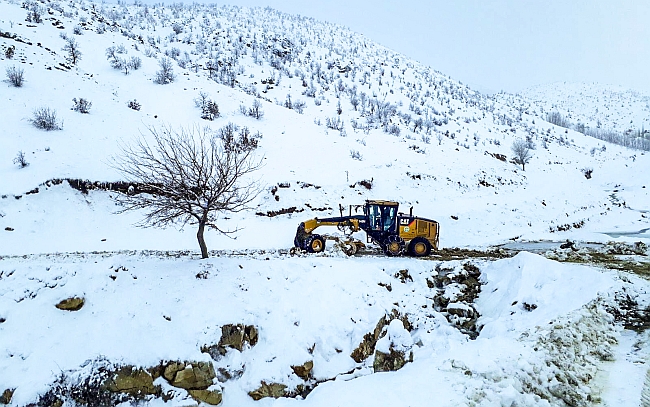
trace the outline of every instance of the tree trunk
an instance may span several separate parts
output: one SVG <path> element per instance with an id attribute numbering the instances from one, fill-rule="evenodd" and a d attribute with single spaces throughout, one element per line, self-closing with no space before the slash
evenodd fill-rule
<path id="1" fill-rule="evenodd" d="M 198 240 L 201 251 L 202 259 L 209 258 L 207 246 L 205 242 L 204 237 L 205 221 L 201 220 L 199 223 L 199 227 L 197 233 L 197 240 Z"/>

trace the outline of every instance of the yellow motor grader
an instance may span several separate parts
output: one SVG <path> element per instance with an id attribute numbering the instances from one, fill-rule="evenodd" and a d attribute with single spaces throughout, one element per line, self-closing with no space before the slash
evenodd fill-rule
<path id="1" fill-rule="evenodd" d="M 344 208 L 339 206 L 341 216 L 328 218 L 314 218 L 301 223 L 298 227 L 294 241 L 294 246 L 299 249 L 314 253 L 322 252 L 325 248 L 326 240 L 336 240 L 340 242 L 348 255 L 354 255 L 360 249 L 365 247 L 364 243 L 351 237 L 353 233 L 363 229 L 367 235 L 367 243 L 373 242 L 379 245 L 388 256 L 399 256 L 406 253 L 416 257 L 428 256 L 432 249 L 438 250 L 439 236 L 439 224 L 434 220 L 413 216 L 412 206 L 408 214 L 398 212 L 399 203 L 391 201 L 377 200 L 367 200 L 364 205 L 350 205 L 348 216 L 343 215 Z M 335 226 L 347 236 L 343 239 L 335 236 L 315 234 L 314 230 L 321 226 Z"/>

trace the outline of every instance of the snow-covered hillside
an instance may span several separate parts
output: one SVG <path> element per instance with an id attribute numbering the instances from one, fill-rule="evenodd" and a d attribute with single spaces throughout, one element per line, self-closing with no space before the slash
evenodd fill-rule
<path id="1" fill-rule="evenodd" d="M 6 129 L 2 152 L 2 195 L 22 195 L 21 201 L 9 198 L 2 202 L 3 222 L 13 228 L 10 252 L 25 252 L 153 248 L 161 231 L 134 231 L 134 238 L 110 239 L 101 226 L 61 220 L 71 235 L 87 235 L 83 248 L 65 243 L 68 239 L 47 239 L 40 248 L 32 237 L 34 217 L 47 218 L 52 230 L 61 230 L 57 219 L 83 217 L 92 204 L 111 214 L 104 197 L 63 194 L 66 205 L 53 205 L 44 212 L 23 210 L 41 199 L 56 201 L 62 197 L 57 190 L 40 187 L 40 195 L 23 195 L 53 178 L 78 178 L 93 181 L 116 181 L 122 176 L 109 166 L 110 157 L 119 152 L 119 142 L 127 143 L 150 126 L 221 128 L 230 122 L 262 134 L 259 152 L 266 160 L 260 178 L 267 191 L 259 198 L 257 211 L 262 213 L 293 207 L 302 210 L 300 218 L 337 213 L 338 205 L 357 204 L 369 197 L 395 200 L 441 222 L 443 246 L 486 245 L 514 238 L 564 238 L 551 232 L 584 222 L 584 239 L 601 240 L 604 232 L 642 230 L 648 223 L 641 213 L 650 201 L 644 179 L 634 176 L 648 166 L 648 157 L 639 152 L 613 146 L 548 123 L 530 111 L 494 102 L 445 76 L 337 26 L 267 10 L 204 6 L 180 7 L 123 6 L 87 3 L 52 3 L 40 24 L 24 22 L 27 11 L 17 4 L 3 3 L 3 49 L 15 46 L 15 57 L 1 60 L 2 68 L 24 68 L 24 87 L 5 87 L 2 110 Z M 297 220 L 263 219 L 251 214 L 231 223 L 255 223 L 241 232 L 249 247 L 288 247 Z M 35 109 L 45 107 L 55 110 L 63 130 L 46 132 L 35 128 L 29 122 Z M 525 171 L 510 162 L 512 140 L 529 138 L 534 156 Z M 107 60 L 106 49 L 116 47 L 118 59 L 140 58 L 143 67 L 126 75 Z M 174 57 L 175 81 L 164 86 L 153 83 L 164 53 Z M 203 120 L 194 100 L 203 92 L 218 105 L 221 116 L 213 121 Z M 83 55 L 75 67 L 66 62 L 62 33 L 76 41 Z M 193 238 L 169 231 L 169 248 L 194 248 Z M 262 102 L 263 117 L 258 120 L 240 113 L 240 107 L 250 108 L 256 99 Z M 73 98 L 92 101 L 89 115 L 70 110 Z M 110 225 L 129 230 L 134 218 L 112 215 Z M 211 247 L 238 247 L 240 243 L 211 235 Z M 30 165 L 22 169 L 11 161 L 23 150 Z M 291 186 L 274 195 L 269 192 L 281 182 Z M 372 191 L 355 184 L 360 180 L 372 180 Z M 138 112 L 126 106 L 134 99 L 142 106 Z M 593 169 L 592 179 L 584 178 L 585 169 Z M 335 208 L 331 211 L 315 211 L 311 208 Z M 309 183 L 322 189 L 300 187 Z"/>
<path id="2" fill-rule="evenodd" d="M 223 405 L 424 405 L 435 399 L 439 405 L 583 405 L 602 396 L 603 405 L 637 405 L 646 366 L 632 363 L 645 358 L 647 338 L 621 330 L 617 312 L 624 298 L 639 313 L 647 306 L 647 281 L 634 276 L 583 266 L 562 264 L 525 252 L 513 258 L 461 260 L 389 258 L 367 254 L 348 259 L 334 246 L 317 256 L 289 255 L 297 225 L 308 218 L 338 215 L 340 207 L 375 199 L 398 200 L 402 209 L 440 222 L 442 248 L 483 249 L 513 241 L 649 242 L 650 181 L 642 175 L 650 168 L 649 154 L 605 142 L 545 121 L 553 108 L 591 124 L 609 106 L 607 121 L 616 129 L 631 119 L 638 130 L 644 121 L 643 95 L 631 100 L 626 93 L 608 93 L 604 108 L 601 99 L 588 97 L 562 104 L 549 92 L 489 97 L 341 26 L 270 10 L 208 5 L 117 5 L 78 1 L 21 2 L 0 0 L 0 73 L 8 72 L 0 90 L 0 350 L 0 391 L 12 389 L 11 405 L 55 405 L 54 394 L 70 396 L 74 385 L 124 366 L 148 368 L 162 392 L 146 398 L 148 405 L 187 405 L 192 399 L 154 366 L 163 367 L 170 377 L 211 363 L 216 373 L 208 388 L 223 395 Z M 142 212 L 120 213 L 115 191 L 73 189 L 64 179 L 110 182 L 125 180 L 113 159 L 138 136 L 151 141 L 151 129 L 213 133 L 230 124 L 260 135 L 256 154 L 264 164 L 255 174 L 263 190 L 248 211 L 223 215 L 219 225 L 238 232 L 229 238 L 210 231 L 205 236 L 213 258 L 199 262 L 195 226 L 138 229 Z M 396 372 L 374 373 L 372 354 L 357 362 L 350 354 L 377 329 L 370 351 L 397 349 L 414 359 Z M 227 326 L 247 329 L 247 346 L 215 355 Z M 513 161 L 512 144 L 524 139 L 533 154 L 524 169 Z M 33 125 L 39 108 L 55 112 L 54 129 L 48 132 Z M 85 298 L 81 311 L 60 311 L 53 306 L 63 299 Z M 287 397 L 254 401 L 248 392 L 277 390 L 281 386 Z M 92 103 L 86 114 L 74 108 L 83 99 Z M 10 75 L 22 74 L 23 86 L 12 86 Z M 641 251 L 624 259 L 634 261 L 648 257 Z M 163 63 L 174 74 L 160 77 Z M 196 363 L 176 369 L 172 361 Z M 616 371 L 631 377 L 622 384 Z M 70 46 L 81 52 L 72 61 Z M 262 114 L 251 114 L 257 103 Z"/>
<path id="3" fill-rule="evenodd" d="M 603 140 L 618 142 L 622 145 L 635 145 L 639 148 L 646 151 L 650 150 L 650 95 L 623 87 L 593 83 L 555 83 L 529 88 L 517 95 L 513 95 L 501 93 L 494 96 L 495 100 L 532 111 L 554 123 Z"/>
<path id="4" fill-rule="evenodd" d="M 569 84 L 565 83 L 557 83 L 550 85 L 536 87 L 525 90 L 522 95 L 537 104 L 545 107 L 547 112 L 555 110 L 566 115 L 569 120 L 594 128 L 607 128 L 623 133 L 642 132 L 650 128 L 650 95 L 618 86 L 606 85 L 600 85 L 596 83 Z"/>

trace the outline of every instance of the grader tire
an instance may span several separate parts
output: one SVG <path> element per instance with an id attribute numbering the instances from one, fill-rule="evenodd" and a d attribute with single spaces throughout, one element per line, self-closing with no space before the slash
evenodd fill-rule
<path id="1" fill-rule="evenodd" d="M 325 250 L 325 240 L 319 235 L 314 235 L 307 239 L 306 244 L 307 251 L 311 253 L 319 253 Z"/>
<path id="2" fill-rule="evenodd" d="M 430 243 L 427 239 L 421 237 L 417 237 L 410 242 L 408 247 L 408 251 L 411 256 L 416 257 L 423 257 L 428 256 L 431 252 L 432 247 Z"/>
<path id="3" fill-rule="evenodd" d="M 404 240 L 400 237 L 396 235 L 390 235 L 384 242 L 384 251 L 386 255 L 393 257 L 402 255 L 404 251 L 405 245 Z"/>

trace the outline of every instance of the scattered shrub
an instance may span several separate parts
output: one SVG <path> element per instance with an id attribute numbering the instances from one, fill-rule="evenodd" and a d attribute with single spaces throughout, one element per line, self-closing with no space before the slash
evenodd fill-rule
<path id="1" fill-rule="evenodd" d="M 130 101 L 127 104 L 128 107 L 134 110 L 139 111 L 141 108 L 141 104 L 136 101 L 138 100 L 135 99 Z"/>
<path id="2" fill-rule="evenodd" d="M 133 70 L 137 70 L 141 68 L 142 62 L 141 58 L 134 56 L 132 56 L 127 63 L 128 67 Z"/>
<path id="3" fill-rule="evenodd" d="M 330 118 L 326 118 L 325 123 L 327 128 L 334 130 L 340 131 L 343 127 L 343 121 L 337 116 Z"/>
<path id="4" fill-rule="evenodd" d="M 29 165 L 29 164 L 26 160 L 25 153 L 24 155 L 23 151 L 19 151 L 13 161 L 13 163 L 18 165 L 21 168 L 23 168 Z"/>
<path id="5" fill-rule="evenodd" d="M 128 62 L 123 58 L 115 57 L 117 58 L 112 59 L 109 61 L 111 65 L 112 68 L 118 70 L 124 70 L 125 75 L 128 75 L 129 69 Z"/>
<path id="6" fill-rule="evenodd" d="M 183 31 L 183 26 L 180 24 L 176 22 L 172 24 L 172 29 L 176 35 L 181 34 Z"/>
<path id="7" fill-rule="evenodd" d="M 83 35 L 82 27 L 78 25 L 73 28 L 73 34 L 78 35 Z"/>
<path id="8" fill-rule="evenodd" d="M 204 92 L 200 91 L 202 92 L 199 92 L 199 96 L 194 99 L 195 106 L 198 108 L 203 109 L 207 103 L 210 99 L 208 93 Z"/>
<path id="9" fill-rule="evenodd" d="M 88 100 L 83 98 L 78 98 L 80 99 L 73 98 L 73 106 L 71 109 L 78 112 L 85 114 L 89 113 L 90 108 L 92 107 L 92 103 Z"/>
<path id="10" fill-rule="evenodd" d="M 288 93 L 285 101 L 282 105 L 287 108 L 289 109 L 293 109 L 293 104 L 291 99 L 291 95 L 289 94 Z"/>
<path id="11" fill-rule="evenodd" d="M 6 59 L 12 59 L 15 53 L 15 46 L 12 45 L 5 50 L 5 55 Z"/>
<path id="12" fill-rule="evenodd" d="M 527 147 L 531 150 L 535 150 L 536 148 L 536 146 L 532 138 L 532 136 L 528 135 L 527 134 L 526 139 Z"/>
<path id="13" fill-rule="evenodd" d="M 175 77 L 173 70 L 173 63 L 171 59 L 167 57 L 162 57 L 159 61 L 160 70 L 156 72 L 156 75 L 154 79 L 154 83 L 159 84 L 168 84 L 174 81 Z"/>
<path id="14" fill-rule="evenodd" d="M 155 49 L 150 47 L 145 47 L 144 52 L 145 56 L 151 58 L 151 57 L 155 57 L 156 53 Z"/>
<path id="15" fill-rule="evenodd" d="M 166 56 L 171 58 L 174 59 L 178 58 L 180 56 L 181 52 L 181 50 L 180 49 L 176 47 L 172 47 L 170 50 L 166 50 L 165 53 Z"/>
<path id="16" fill-rule="evenodd" d="M 358 150 L 350 150 L 350 154 L 351 158 L 357 160 L 362 161 L 362 156 Z"/>
<path id="17" fill-rule="evenodd" d="M 592 177 L 593 169 L 591 168 L 584 168 L 581 170 L 586 179 L 591 179 Z"/>
<path id="18" fill-rule="evenodd" d="M 43 20 L 42 19 L 43 9 L 38 5 L 34 3 L 32 3 L 26 8 L 28 8 L 28 12 L 25 21 L 28 22 L 40 24 Z"/>
<path id="19" fill-rule="evenodd" d="M 222 140 L 226 151 L 240 153 L 254 150 L 258 147 L 259 141 L 262 137 L 261 133 L 257 132 L 256 134 L 252 135 L 247 127 L 239 128 L 236 124 L 230 123 L 218 130 L 218 137 Z"/>
<path id="20" fill-rule="evenodd" d="M 397 136 L 398 136 L 401 134 L 401 130 L 397 125 L 393 124 L 392 124 L 387 127 L 387 132 L 392 135 Z"/>
<path id="21" fill-rule="evenodd" d="M 35 110 L 32 118 L 28 120 L 36 128 L 48 131 L 58 130 L 62 129 L 57 122 L 56 111 L 46 107 L 42 107 Z"/>
<path id="22" fill-rule="evenodd" d="M 244 115 L 252 117 L 259 120 L 264 116 L 264 113 L 262 109 L 262 105 L 260 101 L 256 99 L 253 103 L 252 107 L 248 108 L 245 107 L 247 106 L 241 105 L 240 108 L 240 112 Z"/>
<path id="23" fill-rule="evenodd" d="M 202 109 L 202 113 L 201 118 L 203 119 L 211 121 L 221 116 L 220 115 L 218 104 L 209 99 L 205 104 Z"/>
<path id="24" fill-rule="evenodd" d="M 7 81 L 14 87 L 22 87 L 24 80 L 24 73 L 23 69 L 14 66 L 12 67 L 8 67 L 6 70 Z"/>
<path id="25" fill-rule="evenodd" d="M 122 58 L 118 55 L 127 53 L 126 48 L 122 45 L 117 47 L 113 46 L 106 48 L 106 55 L 107 59 L 113 68 L 119 70 L 123 70 L 125 75 L 128 75 L 130 70 L 137 70 L 141 67 L 142 63 L 141 58 L 133 56 L 130 59 Z"/>
<path id="26" fill-rule="evenodd" d="M 294 110 L 300 114 L 302 114 L 303 113 L 306 106 L 306 103 L 300 100 L 296 100 L 293 104 L 292 106 L 293 110 Z"/>

